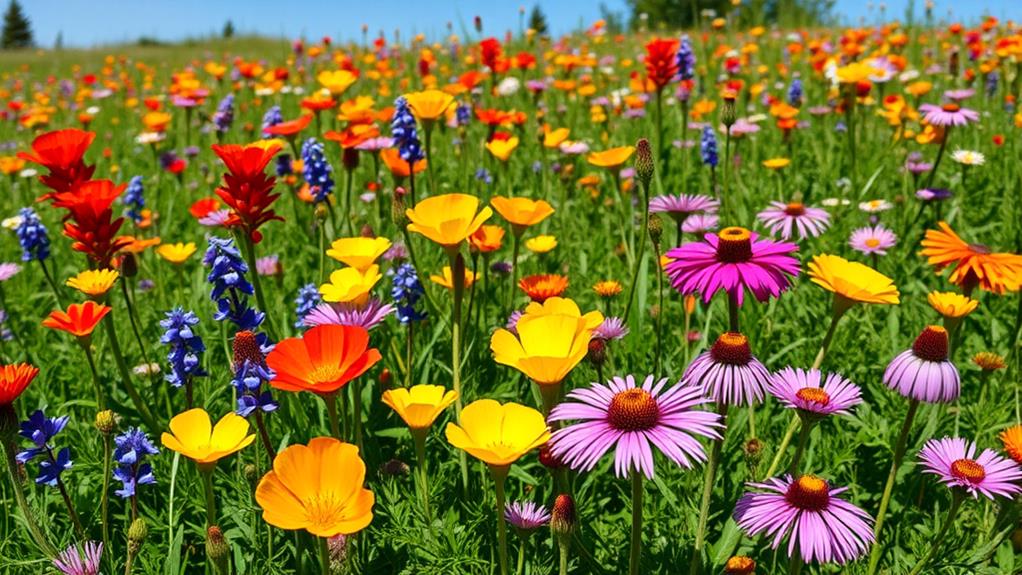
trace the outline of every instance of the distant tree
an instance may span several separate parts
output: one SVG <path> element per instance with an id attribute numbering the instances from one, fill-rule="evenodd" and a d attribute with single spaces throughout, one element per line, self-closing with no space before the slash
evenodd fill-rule
<path id="1" fill-rule="evenodd" d="M 649 27 L 654 30 L 662 28 L 673 29 L 693 27 L 699 23 L 702 13 L 707 10 L 712 11 L 718 16 L 723 16 L 732 9 L 731 0 L 626 0 L 631 12 L 631 27 L 639 27 L 641 14 L 646 14 Z M 762 24 L 783 21 L 792 25 L 796 23 L 803 25 L 825 22 L 834 4 L 833 0 L 751 0 L 747 6 L 744 2 L 739 10 L 739 21 L 748 24 Z"/>
<path id="2" fill-rule="evenodd" d="M 530 12 L 529 21 L 529 28 L 535 31 L 538 35 L 543 36 L 548 34 L 548 26 L 545 14 L 544 14 L 538 4 L 535 4 Z"/>
<path id="3" fill-rule="evenodd" d="M 232 38 L 235 33 L 235 28 L 231 20 L 227 20 L 223 27 L 222 34 L 222 38 Z"/>
<path id="4" fill-rule="evenodd" d="M 64 39 L 62 31 L 58 31 L 54 44 L 54 50 L 62 50 L 64 47 Z"/>
<path id="5" fill-rule="evenodd" d="M 34 44 L 33 34 L 31 28 L 31 24 L 24 12 L 18 0 L 11 0 L 7 10 L 4 15 L 2 34 L 0 34 L 0 46 L 4 49 L 15 49 L 32 47 Z"/>
<path id="6" fill-rule="evenodd" d="M 606 29 L 609 34 L 616 35 L 622 33 L 624 30 L 624 15 L 620 12 L 611 10 L 605 3 L 601 2 L 599 7 L 601 18 L 605 23 Z"/>

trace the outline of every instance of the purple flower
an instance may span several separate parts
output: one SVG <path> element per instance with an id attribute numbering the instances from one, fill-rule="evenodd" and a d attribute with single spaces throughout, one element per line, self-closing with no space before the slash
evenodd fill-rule
<path id="1" fill-rule="evenodd" d="M 717 229 L 719 222 L 718 216 L 714 214 L 698 214 L 687 217 L 682 226 L 682 232 L 696 235 L 703 235 Z"/>
<path id="2" fill-rule="evenodd" d="M 0 282 L 5 282 L 21 271 L 21 266 L 15 263 L 6 262 L 4 263 L 0 263 Z"/>
<path id="3" fill-rule="evenodd" d="M 389 315 L 396 310 L 392 304 L 384 304 L 376 298 L 371 298 L 365 305 L 359 306 L 352 304 L 321 303 L 314 308 L 304 317 L 303 322 L 306 327 L 312 327 L 320 325 L 341 325 L 361 327 L 368 330 L 379 324 Z"/>
<path id="4" fill-rule="evenodd" d="M 550 512 L 543 506 L 530 501 L 515 501 L 505 503 L 504 515 L 505 520 L 517 530 L 520 535 L 527 535 L 531 532 L 549 523 L 550 519 Z"/>
<path id="5" fill-rule="evenodd" d="M 683 374 L 682 381 L 691 386 L 701 389 L 703 394 L 719 404 L 728 405 L 749 405 L 761 402 L 764 397 L 764 390 L 770 382 L 771 377 L 764 365 L 752 355 L 747 338 L 740 333 L 726 332 L 720 336 L 710 349 L 699 355 L 688 367 Z"/>
<path id="6" fill-rule="evenodd" d="M 805 562 L 833 563 L 844 564 L 863 556 L 874 541 L 872 519 L 865 511 L 837 497 L 848 488 L 832 488 L 824 479 L 810 475 L 800 476 L 797 480 L 788 475 L 778 478 L 771 478 L 762 483 L 748 483 L 750 487 L 766 490 L 766 493 L 746 492 L 736 504 L 734 517 L 740 528 L 751 538 L 763 534 L 771 538 L 771 547 L 777 549 L 784 538 L 788 538 L 787 554 L 792 557 L 798 547 L 798 556 Z"/>
<path id="7" fill-rule="evenodd" d="M 377 137 L 371 138 L 355 146 L 355 149 L 362 151 L 377 152 L 383 149 L 394 147 L 395 139 L 388 137 L 381 136 Z"/>
<path id="8" fill-rule="evenodd" d="M 932 188 L 925 188 L 916 191 L 915 194 L 917 198 L 927 203 L 946 200 L 952 197 L 952 192 L 946 189 Z"/>
<path id="9" fill-rule="evenodd" d="M 129 498 L 135 496 L 137 485 L 152 484 L 156 481 L 150 464 L 144 460 L 147 456 L 158 455 L 159 451 L 152 443 L 146 433 L 137 428 L 129 428 L 126 432 L 114 438 L 115 446 L 112 458 L 119 464 L 113 472 L 113 477 L 122 483 L 122 489 L 114 492 L 122 498 Z"/>
<path id="10" fill-rule="evenodd" d="M 283 270 L 279 261 L 279 256 L 275 254 L 272 254 L 256 259 L 256 270 L 259 276 L 273 276 L 280 275 Z"/>
<path id="11" fill-rule="evenodd" d="M 808 207 L 800 202 L 787 203 L 772 201 L 769 207 L 757 214 L 757 218 L 774 234 L 779 234 L 782 239 L 787 240 L 793 236 L 793 232 L 797 232 L 797 239 L 802 240 L 808 238 L 817 237 L 823 233 L 830 224 L 829 214 L 821 208 Z"/>
<path id="12" fill-rule="evenodd" d="M 925 473 L 930 473 L 938 476 L 940 482 L 951 488 L 959 488 L 976 498 L 981 494 L 993 501 L 996 494 L 1009 498 L 1022 490 L 1017 482 L 1022 476 L 1022 469 L 1012 460 L 1001 456 L 991 449 L 986 449 L 976 458 L 977 445 L 962 438 L 945 437 L 939 440 L 933 439 L 926 442 L 920 451 L 919 457 Z"/>
<path id="13" fill-rule="evenodd" d="M 230 216 L 230 211 L 226 209 L 219 210 L 215 210 L 208 213 L 203 217 L 198 219 L 198 223 L 201 225 L 211 227 L 217 227 L 226 225 L 226 223 Z"/>
<path id="14" fill-rule="evenodd" d="M 891 389 L 908 398 L 929 403 L 940 402 L 952 402 L 958 398 L 960 391 L 960 378 L 958 370 L 948 359 L 949 346 L 947 330 L 939 326 L 927 326 L 916 339 L 912 347 L 895 357 L 886 368 L 882 381 Z"/>
<path id="15" fill-rule="evenodd" d="M 53 565 L 64 575 L 95 575 L 99 573 L 103 547 L 101 542 L 90 541 L 83 544 L 70 546 L 60 553 L 53 561 Z"/>
<path id="16" fill-rule="evenodd" d="M 651 480 L 654 475 L 653 448 L 659 451 L 677 465 L 690 468 L 706 459 L 705 451 L 695 436 L 720 439 L 717 429 L 724 427 L 718 414 L 693 408 L 708 401 L 697 387 L 679 383 L 666 389 L 667 378 L 656 379 L 653 375 L 647 376 L 641 386 L 637 386 L 635 376 L 615 377 L 606 384 L 593 383 L 589 389 L 577 389 L 568 393 L 566 400 L 555 407 L 548 416 L 549 421 L 577 420 L 581 422 L 555 431 L 551 439 L 552 454 L 573 469 L 589 471 L 613 447 L 615 451 L 615 472 L 618 477 L 624 477 L 633 472 L 641 472 Z"/>
<path id="17" fill-rule="evenodd" d="M 817 417 L 835 414 L 848 416 L 850 408 L 862 402 L 860 388 L 837 373 L 829 373 L 821 386 L 822 372 L 817 369 L 804 370 L 800 368 L 786 367 L 773 375 L 767 384 L 767 390 L 787 408 L 797 409 L 802 416 Z"/>
<path id="18" fill-rule="evenodd" d="M 868 226 L 854 230 L 849 240 L 849 244 L 854 250 L 867 255 L 871 254 L 886 255 L 888 249 L 896 245 L 897 237 L 894 232 L 886 228 L 883 225 L 879 224 L 875 226 Z"/>
<path id="19" fill-rule="evenodd" d="M 964 126 L 971 122 L 979 122 L 979 113 L 973 110 L 960 107 L 958 104 L 952 103 L 941 106 L 930 104 L 924 104 L 919 107 L 919 111 L 923 113 L 923 117 L 924 121 L 935 126 Z"/>
<path id="20" fill-rule="evenodd" d="M 976 91 L 970 88 L 947 90 L 943 93 L 943 97 L 954 102 L 961 102 L 975 95 Z"/>
<path id="21" fill-rule="evenodd" d="M 608 317 L 593 331 L 593 337 L 605 340 L 618 340 L 623 339 L 629 332 L 629 330 L 620 317 Z"/>
<path id="22" fill-rule="evenodd" d="M 649 213 L 665 213 L 678 222 L 684 221 L 690 216 L 696 214 L 715 214 L 720 206 L 719 201 L 704 195 L 688 194 L 681 194 L 677 195 L 662 195 L 651 198 L 649 202 Z"/>

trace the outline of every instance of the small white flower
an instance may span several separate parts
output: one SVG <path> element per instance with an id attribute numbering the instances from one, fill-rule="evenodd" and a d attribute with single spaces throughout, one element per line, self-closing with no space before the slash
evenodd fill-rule
<path id="1" fill-rule="evenodd" d="M 33 168 L 27 168 L 19 172 L 19 176 L 23 178 L 30 178 L 34 177 L 38 175 L 38 171 Z"/>
<path id="2" fill-rule="evenodd" d="M 136 143 L 144 145 L 159 143 L 166 138 L 165 134 L 158 132 L 141 132 L 135 139 Z"/>
<path id="3" fill-rule="evenodd" d="M 833 198 L 826 198 L 821 201 L 822 205 L 826 207 L 835 207 L 839 205 L 848 205 L 851 203 L 850 200 L 845 199 Z"/>
<path id="4" fill-rule="evenodd" d="M 96 106 L 90 106 L 85 110 L 87 114 L 91 115 L 95 115 L 99 113 L 100 111 L 100 107 Z"/>
<path id="5" fill-rule="evenodd" d="M 889 210 L 894 206 L 886 200 L 878 199 L 859 203 L 859 209 L 868 213 L 878 213 Z"/>
<path id="6" fill-rule="evenodd" d="M 133 373 L 136 375 L 147 375 L 156 374 L 160 373 L 161 369 L 158 363 L 153 362 L 148 364 L 142 364 L 138 365 L 133 368 Z"/>
<path id="7" fill-rule="evenodd" d="M 497 87 L 497 93 L 502 96 L 511 96 L 518 92 L 521 86 L 521 82 L 517 77 L 509 76 L 501 80 Z"/>
<path id="8" fill-rule="evenodd" d="M 2 220 L 0 224 L 4 228 L 10 230 L 14 230 L 22 224 L 23 218 L 19 215 L 9 217 Z"/>
<path id="9" fill-rule="evenodd" d="M 977 166 L 985 164 L 985 155 L 979 152 L 970 150 L 958 149 L 951 153 L 951 158 L 957 163 L 969 166 Z"/>

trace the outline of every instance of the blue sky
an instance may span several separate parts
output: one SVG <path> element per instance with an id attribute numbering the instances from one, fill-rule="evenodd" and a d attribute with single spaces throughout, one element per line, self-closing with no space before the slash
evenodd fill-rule
<path id="1" fill-rule="evenodd" d="M 485 31 L 498 36 L 508 29 L 518 30 L 518 7 L 532 8 L 533 0 L 318 0 L 34 0 L 21 0 L 32 22 L 39 44 L 50 45 L 61 31 L 66 45 L 85 46 L 134 40 L 143 35 L 172 40 L 219 31 L 229 17 L 240 32 L 254 32 L 277 36 L 318 38 L 326 34 L 338 39 L 360 38 L 362 23 L 368 24 L 371 35 L 384 28 L 389 34 L 397 27 L 407 34 L 421 32 L 435 36 L 444 35 L 449 20 L 459 32 L 461 23 L 470 28 L 473 16 L 483 17 Z M 1022 18 L 1022 0 L 937 0 L 936 17 L 945 18 L 952 7 L 954 18 L 969 21 L 988 13 L 1003 18 Z M 599 0 L 539 0 L 555 33 L 567 32 L 599 17 Z M 845 22 L 876 21 L 878 0 L 837 0 L 835 11 Z M 903 17 L 908 2 L 915 1 L 920 15 L 924 0 L 886 0 L 888 18 Z M 626 12 L 626 0 L 602 0 L 611 10 Z"/>

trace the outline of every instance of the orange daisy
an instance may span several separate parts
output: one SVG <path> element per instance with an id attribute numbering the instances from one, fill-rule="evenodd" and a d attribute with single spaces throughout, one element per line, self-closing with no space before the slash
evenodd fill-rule
<path id="1" fill-rule="evenodd" d="M 928 230 L 922 243 L 923 249 L 920 253 L 928 258 L 927 262 L 940 270 L 953 264 L 954 268 L 948 280 L 961 287 L 967 296 L 977 287 L 1000 295 L 1007 291 L 1018 291 L 1022 280 L 1022 256 L 1010 253 L 994 253 L 991 248 L 981 244 L 969 244 L 956 234 L 945 221 L 938 222 L 939 230 Z"/>
<path id="2" fill-rule="evenodd" d="M 13 364 L 0 366 L 0 407 L 12 404 L 34 379 L 39 372 L 38 368 L 26 363 Z"/>
<path id="3" fill-rule="evenodd" d="M 561 296 L 566 290 L 569 284 L 568 277 L 557 274 L 537 274 L 525 277 L 520 280 L 518 286 L 529 296 L 532 301 L 540 303 L 545 302 L 548 298 Z"/>
<path id="4" fill-rule="evenodd" d="M 82 304 L 71 304 L 66 313 L 59 310 L 52 311 L 47 318 L 43 320 L 42 325 L 49 328 L 64 331 L 77 337 L 82 338 L 90 336 L 100 321 L 110 312 L 112 308 L 92 301 L 88 301 Z"/>

